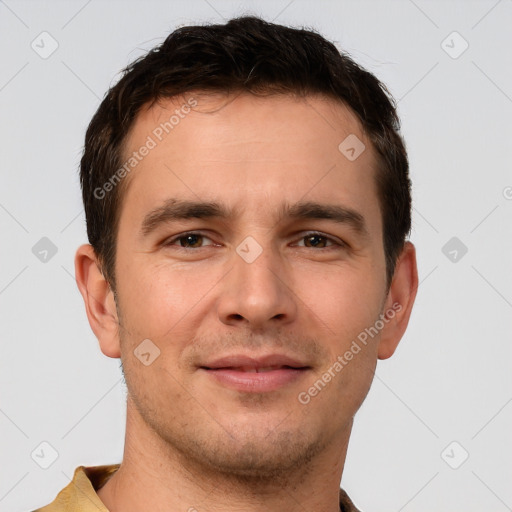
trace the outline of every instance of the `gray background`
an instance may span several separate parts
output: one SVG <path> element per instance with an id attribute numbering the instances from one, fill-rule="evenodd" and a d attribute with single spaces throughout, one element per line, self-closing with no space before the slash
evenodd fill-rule
<path id="1" fill-rule="evenodd" d="M 76 466 L 120 462 L 124 440 L 125 392 L 118 361 L 104 357 L 87 322 L 83 302 L 74 281 L 74 250 L 87 239 L 77 171 L 86 127 L 104 93 L 124 66 L 156 44 L 178 25 L 215 21 L 250 12 L 284 24 L 316 28 L 380 78 L 396 97 L 409 153 L 414 190 L 413 242 L 417 248 L 421 284 L 408 330 L 393 358 L 379 363 L 372 388 L 356 419 L 342 484 L 363 511 L 512 511 L 512 382 L 511 375 L 512 241 L 512 122 L 512 1 L 289 1 L 234 2 L 219 0 L 188 0 L 184 2 L 86 1 L 47 2 L 0 0 L 0 127 L 1 149 L 0 229 L 2 234 L 0 276 L 1 351 L 0 356 L 0 510 L 22 512 L 50 502 L 69 481 Z M 42 253 L 48 243 L 49 238 L 58 252 Z M 43 59 L 54 40 L 59 44 L 55 52 Z M 52 464 L 52 450 L 41 442 L 49 443 L 59 456 Z"/>

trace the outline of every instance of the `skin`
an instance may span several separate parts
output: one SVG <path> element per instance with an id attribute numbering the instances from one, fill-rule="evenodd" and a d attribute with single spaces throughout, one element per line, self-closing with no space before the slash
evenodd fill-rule
<path id="1" fill-rule="evenodd" d="M 369 391 L 377 361 L 392 356 L 407 326 L 418 286 L 415 247 L 407 241 L 397 264 L 390 290 L 386 289 L 381 213 L 374 180 L 376 165 L 374 151 L 352 112 L 340 103 L 316 95 L 301 100 L 286 95 L 259 98 L 246 94 L 229 97 L 190 93 L 199 103 L 128 175 L 119 224 L 116 265 L 117 304 L 90 245 L 84 244 L 76 252 L 75 266 L 77 281 L 91 326 L 105 355 L 122 360 L 128 390 L 125 450 L 121 467 L 97 494 L 111 511 L 162 510 L 256 511 L 309 510 L 332 512 L 339 510 L 338 495 L 353 418 Z M 295 380 L 274 391 L 249 393 L 228 388 L 198 369 L 198 364 L 216 357 L 242 352 L 255 354 L 286 353 L 307 362 L 311 369 Z M 193 219 L 170 222 L 143 238 L 139 233 L 144 214 L 170 197 L 216 201 L 239 210 L 232 219 Z M 292 203 L 301 200 L 343 205 L 363 214 L 369 235 L 362 237 L 349 227 L 329 220 L 281 220 L 275 216 L 284 200 Z M 402 308 L 307 405 L 297 400 L 298 394 L 312 386 L 365 329 L 397 302 Z M 185 98 L 170 98 L 140 112 L 124 146 L 126 155 L 139 148 L 155 128 L 185 102 Z M 350 133 L 364 142 L 367 150 L 351 162 L 337 148 Z M 249 235 L 261 245 L 262 254 L 250 264 L 240 257 L 235 248 Z M 133 353 L 143 339 L 149 339 L 160 349 L 160 356 L 146 367 Z M 199 230 L 203 236 L 179 251 L 180 240 L 169 243 L 173 235 Z M 314 246 L 307 235 L 312 230 L 348 245 L 338 246 L 321 237 Z"/>

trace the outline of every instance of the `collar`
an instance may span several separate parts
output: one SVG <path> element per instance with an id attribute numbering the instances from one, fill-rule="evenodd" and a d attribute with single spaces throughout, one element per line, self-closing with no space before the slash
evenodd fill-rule
<path id="1" fill-rule="evenodd" d="M 112 465 L 90 466 L 80 466 L 75 469 L 72 481 L 63 489 L 59 493 L 52 503 L 33 512 L 60 512 L 64 510 L 76 512 L 109 512 L 103 503 L 99 498 L 96 491 L 100 489 L 119 468 L 121 464 L 110 464 Z M 355 506 L 352 501 L 344 490 L 340 489 L 339 501 L 340 505 L 340 512 L 361 512 Z"/>

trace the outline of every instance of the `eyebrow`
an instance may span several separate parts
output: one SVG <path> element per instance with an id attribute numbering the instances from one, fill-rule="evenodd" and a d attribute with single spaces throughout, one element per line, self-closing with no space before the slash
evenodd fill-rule
<path id="1" fill-rule="evenodd" d="M 236 211 L 216 202 L 208 202 L 185 200 L 174 198 L 169 198 L 161 205 L 151 210 L 144 216 L 140 232 L 144 238 L 160 226 L 173 221 L 191 219 L 228 219 L 237 217 Z M 292 219 L 331 220 L 339 224 L 348 225 L 355 233 L 364 237 L 369 237 L 369 232 L 362 214 L 353 209 L 339 205 L 325 204 L 309 201 L 300 201 L 291 205 L 286 203 L 282 205 L 278 215 L 279 222 L 285 219 Z"/>

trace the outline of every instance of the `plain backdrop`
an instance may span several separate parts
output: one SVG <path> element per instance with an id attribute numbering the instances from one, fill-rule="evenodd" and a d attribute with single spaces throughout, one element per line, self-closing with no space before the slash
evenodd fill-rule
<path id="1" fill-rule="evenodd" d="M 368 397 L 356 417 L 342 484 L 362 511 L 512 511 L 512 381 L 511 377 L 512 259 L 512 0 L 450 1 L 325 1 L 283 0 L 251 2 L 215 0 L 159 1 L 1 1 L 0 6 L 0 225 L 2 234 L 0 276 L 1 353 L 0 358 L 0 511 L 22 512 L 49 503 L 70 480 L 76 466 L 116 463 L 121 461 L 124 440 L 126 391 L 118 361 L 103 356 L 88 323 L 74 277 L 73 258 L 78 245 L 87 242 L 78 171 L 85 130 L 107 88 L 119 78 L 119 71 L 182 25 L 224 21 L 238 14 L 256 14 L 277 23 L 316 29 L 382 80 L 397 100 L 410 160 L 414 206 L 411 240 L 417 247 L 420 287 L 408 330 L 393 358 L 380 362 Z"/>

